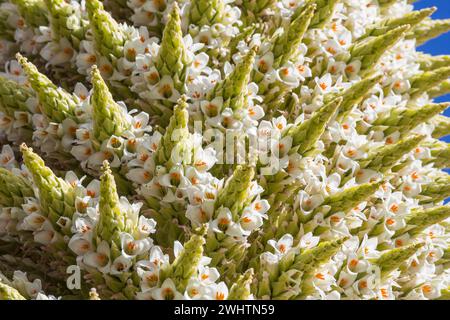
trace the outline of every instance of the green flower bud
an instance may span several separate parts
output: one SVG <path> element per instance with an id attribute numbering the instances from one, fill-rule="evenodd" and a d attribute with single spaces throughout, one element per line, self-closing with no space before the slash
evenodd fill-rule
<path id="1" fill-rule="evenodd" d="M 5 78 L 0 76 L 0 111 L 13 118 L 16 111 L 29 111 L 26 103 L 28 99 L 34 97 L 34 92 L 29 88 L 14 81 Z"/>
<path id="2" fill-rule="evenodd" d="M 422 197 L 420 203 L 426 204 L 427 203 L 436 203 L 442 201 L 450 196 L 450 175 L 446 174 L 442 174 L 434 179 L 433 181 L 427 184 L 422 185 L 422 190 L 420 194 Z"/>
<path id="3" fill-rule="evenodd" d="M 91 75 L 91 81 L 93 85 L 93 92 L 91 98 L 94 137 L 101 143 L 111 138 L 112 135 L 121 136 L 125 131 L 129 129 L 131 125 L 127 118 L 127 114 L 123 107 L 117 104 L 114 100 L 98 69 L 94 65 Z"/>
<path id="4" fill-rule="evenodd" d="M 242 211 L 252 200 L 249 196 L 249 192 L 252 181 L 255 175 L 255 168 L 250 166 L 238 165 L 234 171 L 232 176 L 227 180 L 223 188 L 219 192 L 215 204 L 215 208 L 225 207 L 230 209 L 234 220 L 237 220 L 238 216 Z"/>
<path id="5" fill-rule="evenodd" d="M 0 300 L 26 300 L 19 292 L 19 291 L 12 287 L 7 285 L 7 284 L 0 282 Z"/>
<path id="6" fill-rule="evenodd" d="M 57 224 L 62 216 L 63 217 L 71 219 L 75 211 L 75 194 L 73 186 L 55 175 L 50 168 L 46 167 L 44 162 L 40 157 L 24 144 L 22 144 L 21 149 L 23 156 L 23 160 L 33 179 L 34 183 L 38 190 L 41 210 L 49 218 L 53 225 L 58 230 L 62 228 Z"/>
<path id="7" fill-rule="evenodd" d="M 127 38 L 121 25 L 118 24 L 104 8 L 102 4 L 99 0 L 90 0 L 86 2 L 86 8 L 90 24 L 89 25 L 92 31 L 94 41 L 96 48 L 100 54 L 110 60 L 113 58 L 119 58 L 123 56 L 123 47 Z"/>
<path id="8" fill-rule="evenodd" d="M 251 294 L 250 286 L 252 282 L 254 274 L 253 273 L 253 269 L 248 269 L 244 274 L 239 276 L 235 283 L 231 286 L 230 292 L 228 296 L 228 300 L 247 300 Z"/>
<path id="9" fill-rule="evenodd" d="M 69 40 L 75 49 L 79 49 L 80 40 L 84 40 L 88 26 L 88 22 L 81 17 L 81 12 L 76 12 L 73 6 L 63 0 L 44 0 L 49 14 L 49 18 L 53 36 L 56 41 L 62 38 L 65 38 Z"/>
<path id="10" fill-rule="evenodd" d="M 369 169 L 373 170 L 377 172 L 384 173 L 393 167 L 404 155 L 408 153 L 418 145 L 426 137 L 422 135 L 412 135 L 412 136 L 398 142 L 394 144 L 388 144 L 374 150 L 370 151 L 367 158 L 359 161 L 361 169 Z"/>
<path id="11" fill-rule="evenodd" d="M 411 214 L 406 218 L 406 222 L 407 226 L 403 229 L 396 232 L 395 236 L 399 236 L 405 233 L 408 233 L 412 236 L 416 235 L 420 233 L 427 228 L 446 219 L 450 216 L 450 206 L 449 205 L 445 206 L 439 206 L 426 209 L 417 209 L 413 210 Z"/>
<path id="12" fill-rule="evenodd" d="M 0 206 L 5 207 L 20 207 L 24 202 L 24 198 L 34 196 L 33 190 L 27 181 L 21 175 L 17 175 L 6 169 L 0 167 Z"/>
<path id="13" fill-rule="evenodd" d="M 434 130 L 432 134 L 433 138 L 437 139 L 445 136 L 450 135 L 450 121 L 449 117 L 443 115 L 439 115 L 434 117 L 429 121 L 429 122 L 434 125 Z"/>
<path id="14" fill-rule="evenodd" d="M 280 37 L 276 38 L 273 47 L 273 52 L 275 60 L 274 64 L 274 68 L 278 68 L 290 60 L 295 59 L 299 47 L 303 39 L 303 37 L 308 28 L 313 17 L 316 6 L 315 4 L 308 5 L 296 19 L 291 22 L 289 26 Z"/>
<path id="15" fill-rule="evenodd" d="M 25 20 L 26 24 L 32 27 L 37 28 L 41 26 L 48 26 L 47 13 L 45 6 L 44 0 L 11 0 L 11 2 L 17 6 L 20 14 Z"/>
<path id="16" fill-rule="evenodd" d="M 427 121 L 433 117 L 447 109 L 450 103 L 438 103 L 436 104 L 429 104 L 419 108 L 409 108 L 401 110 L 396 109 L 392 109 L 389 114 L 383 117 L 379 117 L 373 124 L 375 126 L 382 126 L 387 128 L 383 131 L 385 136 L 387 136 L 397 131 L 401 134 L 407 133 L 413 129 L 417 126 Z"/>
<path id="17" fill-rule="evenodd" d="M 24 57 L 18 53 L 16 57 L 27 75 L 27 76 L 32 88 L 36 93 L 41 104 L 42 113 L 51 121 L 60 123 L 67 118 L 70 118 L 76 121 L 75 111 L 78 103 L 78 99 L 61 88 L 59 88 L 54 84 L 44 75 L 39 72 L 37 68 Z"/>
<path id="18" fill-rule="evenodd" d="M 402 16 L 397 18 L 387 18 L 376 23 L 372 26 L 368 28 L 364 35 L 357 40 L 361 40 L 370 36 L 379 36 L 384 34 L 389 31 L 394 29 L 400 26 L 406 25 L 410 25 L 412 27 L 416 25 L 431 15 L 436 11 L 436 7 L 428 8 L 416 11 L 409 12 Z"/>
<path id="19" fill-rule="evenodd" d="M 189 13 L 189 22 L 198 26 L 202 26 L 206 25 L 211 26 L 217 23 L 221 23 L 223 18 L 225 3 L 223 0 L 194 0 L 190 2 Z"/>
<path id="20" fill-rule="evenodd" d="M 174 108 L 174 112 L 171 118 L 168 126 L 162 138 L 155 155 L 155 164 L 160 165 L 164 165 L 169 168 L 173 165 L 172 160 L 172 152 L 180 152 L 190 159 L 191 150 L 187 150 L 189 145 L 187 141 L 190 137 L 188 125 L 189 120 L 188 105 L 186 101 L 186 96 L 182 96 Z M 177 146 L 181 147 L 181 150 L 176 149 Z"/>
<path id="21" fill-rule="evenodd" d="M 450 76 L 450 66 L 448 67 L 443 67 L 433 70 L 429 71 L 425 71 L 410 78 L 411 87 L 410 94 L 419 94 L 432 88 L 438 85 L 443 81 L 448 79 Z"/>
<path id="22" fill-rule="evenodd" d="M 382 56 L 399 41 L 403 38 L 410 27 L 409 25 L 402 25 L 385 33 L 378 36 L 372 37 L 355 42 L 355 43 L 350 50 L 351 56 L 351 60 L 357 60 L 361 61 L 361 70 L 371 70 L 375 67 Z"/>
<path id="23" fill-rule="evenodd" d="M 407 260 L 417 252 L 420 248 L 424 246 L 424 243 L 414 244 L 409 246 L 397 248 L 388 251 L 384 253 L 376 260 L 375 264 L 379 266 L 381 270 L 381 276 L 385 277 L 397 269 Z"/>
<path id="24" fill-rule="evenodd" d="M 303 155 L 311 151 L 323 134 L 329 122 L 340 106 L 343 100 L 342 97 L 338 97 L 325 105 L 314 113 L 311 118 L 294 126 L 289 129 L 286 135 L 292 137 L 292 145 L 290 153 L 296 153 Z"/>
<path id="25" fill-rule="evenodd" d="M 420 45 L 445 33 L 450 30 L 450 19 L 433 19 L 429 18 L 426 19 L 414 28 L 406 35 L 406 39 L 416 39 L 416 45 Z"/>
<path id="26" fill-rule="evenodd" d="M 236 66 L 234 70 L 222 81 L 217 84 L 208 95 L 208 99 L 211 100 L 216 97 L 221 96 L 223 99 L 223 109 L 229 107 L 235 110 L 243 109 L 247 92 L 246 88 L 250 80 L 251 73 L 252 71 L 256 53 L 258 49 L 254 47 L 249 52 Z"/>
<path id="27" fill-rule="evenodd" d="M 174 2 L 165 27 L 163 33 L 161 43 L 155 65 L 161 76 L 162 75 L 169 75 L 173 80 L 175 89 L 180 93 L 184 93 L 185 89 L 186 76 L 187 68 L 190 63 L 183 40 L 183 34 L 181 28 L 181 21 L 179 8 L 176 2 Z"/>
<path id="28" fill-rule="evenodd" d="M 325 104 L 337 97 L 342 97 L 343 100 L 338 112 L 337 119 L 339 121 L 343 120 L 353 109 L 355 105 L 359 104 L 375 85 L 380 82 L 383 76 L 381 74 L 370 77 L 365 78 L 339 94 L 327 94 L 325 97 Z"/>

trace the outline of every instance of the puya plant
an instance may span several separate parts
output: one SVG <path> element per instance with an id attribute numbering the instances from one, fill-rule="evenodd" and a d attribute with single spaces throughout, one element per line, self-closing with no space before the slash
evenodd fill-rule
<path id="1" fill-rule="evenodd" d="M 430 18 L 436 7 L 415 11 L 410 1 L 363 0 L 247 1 L 209 0 L 113 1 L 11 0 L 0 3 L 0 137 L 2 144 L 0 156 L 0 299 L 407 299 L 450 299 L 450 206 L 443 203 L 450 195 L 450 176 L 443 170 L 450 165 L 450 146 L 440 139 L 450 133 L 450 120 L 442 114 L 449 104 L 433 102 L 434 98 L 450 93 L 450 56 L 433 56 L 417 51 L 415 47 L 450 30 L 450 21 Z"/>

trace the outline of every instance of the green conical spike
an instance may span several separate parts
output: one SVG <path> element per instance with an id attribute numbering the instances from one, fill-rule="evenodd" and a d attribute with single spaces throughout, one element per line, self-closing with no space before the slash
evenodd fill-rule
<path id="1" fill-rule="evenodd" d="M 342 245 L 349 238 L 343 238 L 338 240 L 328 241 L 323 241 L 313 248 L 304 250 L 300 254 L 296 255 L 292 263 L 284 260 L 291 260 L 293 255 L 284 255 L 279 262 L 281 273 L 279 277 L 271 283 L 272 291 L 271 299 L 291 299 L 296 297 L 302 293 L 302 290 L 308 281 L 302 281 L 310 278 L 313 273 L 324 264 L 328 262 L 340 249 Z"/>
<path id="2" fill-rule="evenodd" d="M 275 42 L 273 46 L 274 62 L 274 68 L 281 66 L 290 60 L 295 59 L 297 56 L 298 49 L 303 39 L 303 37 L 308 28 L 312 18 L 313 18 L 316 5 L 311 3 L 296 19 L 291 22 L 289 26 L 280 37 L 276 38 Z"/>
<path id="3" fill-rule="evenodd" d="M 246 27 L 247 26 L 257 21 L 262 18 L 265 13 L 275 8 L 277 0 L 245 0 L 247 1 L 242 1 L 240 9 L 242 10 L 241 19 Z"/>
<path id="4" fill-rule="evenodd" d="M 24 144 L 22 144 L 21 149 L 23 156 L 23 160 L 30 173 L 33 178 L 34 183 L 38 190 L 40 205 L 42 212 L 48 216 L 54 227 L 58 229 L 61 228 L 56 224 L 61 217 L 71 218 L 76 210 L 75 207 L 75 192 L 73 186 L 55 175 L 50 168 L 46 167 L 44 162 L 40 157 Z"/>
<path id="5" fill-rule="evenodd" d="M 26 24 L 32 27 L 37 28 L 41 26 L 47 26 L 48 24 L 46 7 L 45 6 L 44 0 L 11 0 L 11 2 L 17 6 L 20 14 L 25 20 Z"/>
<path id="6" fill-rule="evenodd" d="M 427 93 L 430 98 L 436 98 L 450 93 L 450 80 L 444 80 L 439 84 L 427 90 Z"/>
<path id="7" fill-rule="evenodd" d="M 437 139 L 445 136 L 450 135 L 450 118 L 446 116 L 442 115 L 439 115 L 434 117 L 428 122 L 434 125 L 434 129 L 432 134 L 433 138 Z"/>
<path id="8" fill-rule="evenodd" d="M 361 70 L 365 71 L 373 69 L 377 64 L 379 60 L 384 54 L 388 50 L 392 47 L 405 36 L 406 31 L 410 29 L 409 25 L 402 25 L 387 32 L 381 35 L 364 39 L 360 41 L 355 42 L 350 50 L 351 56 L 350 60 L 357 60 L 361 61 Z"/>
<path id="9" fill-rule="evenodd" d="M 420 248 L 424 246 L 424 242 L 404 247 L 392 249 L 384 253 L 376 260 L 375 264 L 379 266 L 381 270 L 382 278 L 388 275 L 392 272 L 399 268 L 403 263 L 416 253 Z"/>
<path id="10" fill-rule="evenodd" d="M 206 25 L 211 26 L 217 23 L 221 23 L 223 19 L 225 4 L 224 0 L 194 0 L 190 2 L 189 11 L 189 23 L 194 24 L 200 27 Z"/>
<path id="11" fill-rule="evenodd" d="M 450 76 L 450 66 L 448 67 L 443 67 L 433 70 L 420 73 L 414 76 L 409 79 L 411 85 L 410 94 L 416 94 L 416 93 L 420 94 L 438 85 L 443 81 L 448 79 Z"/>
<path id="12" fill-rule="evenodd" d="M 232 214 L 235 221 L 242 210 L 242 209 L 250 203 L 252 199 L 249 196 L 250 187 L 253 179 L 255 175 L 255 168 L 250 166 L 238 165 L 234 171 L 232 176 L 227 180 L 224 187 L 220 190 L 215 203 L 215 208 L 219 208 L 222 206 L 230 209 Z"/>
<path id="13" fill-rule="evenodd" d="M 52 35 L 57 42 L 60 38 L 65 38 L 69 40 L 75 49 L 78 49 L 81 41 L 85 38 L 85 34 L 88 28 L 88 21 L 83 19 L 80 12 L 75 11 L 74 7 L 65 1 L 63 0 L 44 0 L 49 14 L 50 25 L 52 30 Z"/>
<path id="14" fill-rule="evenodd" d="M 19 292 L 18 290 L 0 281 L 0 300 L 26 300 Z"/>
<path id="15" fill-rule="evenodd" d="M 379 74 L 374 76 L 368 77 L 356 83 L 352 86 L 343 92 L 339 94 L 327 94 L 325 97 L 325 103 L 329 102 L 337 97 L 342 97 L 343 101 L 339 109 L 337 117 L 337 121 L 341 121 L 353 110 L 354 106 L 360 103 L 376 84 L 380 82 L 384 75 Z"/>
<path id="16" fill-rule="evenodd" d="M 0 167 L 0 207 L 20 207 L 24 202 L 24 197 L 33 197 L 34 193 L 32 188 L 26 179 L 20 175 L 15 174 L 9 170 L 2 167 Z"/>
<path id="17" fill-rule="evenodd" d="M 406 221 L 407 227 L 400 230 L 395 233 L 395 237 L 400 236 L 406 233 L 410 234 L 412 236 L 416 235 L 420 233 L 425 229 L 450 217 L 450 205 L 445 206 L 439 206 L 426 209 L 417 209 L 413 210 L 411 214 L 406 217 Z"/>
<path id="18" fill-rule="evenodd" d="M 115 102 L 111 94 L 98 69 L 94 65 L 91 75 L 91 80 L 93 87 L 93 91 L 90 100 L 92 107 L 93 129 L 94 137 L 101 143 L 109 139 L 114 135 L 119 136 L 132 126 L 127 118 L 126 110 Z"/>
<path id="19" fill-rule="evenodd" d="M 339 97 L 325 105 L 314 113 L 311 118 L 296 125 L 291 127 L 285 135 L 292 137 L 292 145 L 290 153 L 297 153 L 302 155 L 312 150 L 324 132 L 330 120 L 336 112 L 343 101 L 342 97 Z"/>
<path id="20" fill-rule="evenodd" d="M 436 141 L 429 143 L 424 144 L 423 146 L 426 147 L 430 148 L 431 152 L 431 158 L 429 159 L 425 159 L 422 161 L 426 164 L 430 163 L 434 163 L 434 166 L 438 168 L 449 168 L 450 166 L 450 144 L 440 141 L 436 140 Z"/>
<path id="21" fill-rule="evenodd" d="M 406 39 L 416 39 L 416 45 L 420 45 L 449 31 L 450 29 L 450 19 L 434 19 L 428 18 L 419 24 L 414 28 L 406 35 Z"/>
<path id="22" fill-rule="evenodd" d="M 187 97 L 183 95 L 179 100 L 177 104 L 174 108 L 174 112 L 171 118 L 168 126 L 162 138 L 157 150 L 154 158 L 157 165 L 164 165 L 170 168 L 172 164 L 171 158 L 173 150 L 177 144 L 181 145 L 187 139 L 189 139 L 189 130 L 188 126 L 189 118 L 189 114 L 187 110 L 188 106 L 186 101 Z M 184 152 L 190 152 L 188 149 Z M 184 151 L 178 150 L 182 152 Z"/>
<path id="23" fill-rule="evenodd" d="M 254 274 L 253 269 L 248 269 L 244 274 L 239 276 L 235 283 L 231 286 L 230 292 L 228 296 L 228 300 L 247 300 L 251 294 L 251 291 L 250 286 L 253 280 L 253 278 Z"/>
<path id="24" fill-rule="evenodd" d="M 25 202 L 23 198 L 35 196 L 33 190 L 27 181 L 21 176 L 17 175 L 6 169 L 0 167 L 0 207 L 20 207 Z"/>
<path id="25" fill-rule="evenodd" d="M 321 206 L 329 206 L 330 210 L 325 213 L 324 217 L 328 217 L 338 212 L 342 212 L 346 213 L 355 207 L 362 202 L 366 200 L 374 194 L 380 187 L 383 183 L 383 181 L 375 182 L 367 183 L 351 187 L 327 197 L 324 201 Z"/>
<path id="26" fill-rule="evenodd" d="M 26 103 L 28 99 L 34 97 L 34 92 L 29 88 L 14 81 L 5 78 L 0 76 L 0 111 L 11 117 L 14 117 L 14 112 L 19 111 L 29 111 Z"/>
<path id="27" fill-rule="evenodd" d="M 223 100 L 223 109 L 229 107 L 235 110 L 243 109 L 246 95 L 246 88 L 250 80 L 251 72 L 252 71 L 256 53 L 258 49 L 254 47 L 250 50 L 248 54 L 242 58 L 242 60 L 228 76 L 222 81 L 217 84 L 208 95 L 208 99 L 211 100 L 216 97 L 222 96 Z"/>
<path id="28" fill-rule="evenodd" d="M 432 14 L 436 11 L 436 7 L 431 7 L 433 8 L 428 8 L 417 11 L 413 11 L 406 14 L 400 17 L 396 18 L 387 18 L 378 22 L 372 26 L 368 28 L 363 36 L 358 39 L 359 40 L 366 38 L 370 36 L 379 36 L 384 34 L 389 31 L 394 29 L 400 26 L 406 25 L 410 25 L 412 27 L 416 25 Z"/>
<path id="29" fill-rule="evenodd" d="M 50 121 L 61 123 L 67 118 L 70 118 L 76 121 L 75 110 L 79 100 L 67 92 L 63 89 L 58 87 L 54 84 L 44 75 L 39 72 L 36 67 L 25 58 L 18 53 L 16 57 L 24 70 L 33 89 L 36 93 L 41 104 L 41 109 L 43 114 L 48 117 Z"/>
<path id="30" fill-rule="evenodd" d="M 102 3 L 98 0 L 90 0 L 86 2 L 86 11 L 87 11 L 90 24 L 89 25 L 92 32 L 96 48 L 100 54 L 108 59 L 112 57 L 119 58 L 123 56 L 123 47 L 127 38 L 121 25 L 118 24 L 104 8 Z"/>
<path id="31" fill-rule="evenodd" d="M 426 54 L 420 53 L 418 59 L 418 61 L 420 65 L 421 70 L 426 71 L 434 70 L 442 67 L 446 67 L 450 66 L 450 55 L 442 55 L 434 56 Z"/>
<path id="32" fill-rule="evenodd" d="M 383 126 L 387 127 L 384 131 L 384 135 L 387 136 L 395 132 L 406 133 L 413 129 L 420 124 L 424 123 L 436 115 L 442 112 L 447 109 L 450 103 L 439 103 L 435 104 L 429 104 L 419 108 L 408 108 L 401 110 L 396 109 L 392 109 L 390 113 L 383 117 L 378 118 L 373 124 L 375 126 Z"/>
<path id="33" fill-rule="evenodd" d="M 321 28 L 325 26 L 332 18 L 334 14 L 336 7 L 340 0 L 308 0 L 304 6 L 300 6 L 293 14 L 292 19 L 296 19 L 306 10 L 306 6 L 312 4 L 316 5 L 316 10 L 314 15 L 310 23 L 309 29 L 317 28 Z"/>
<path id="34" fill-rule="evenodd" d="M 421 135 L 414 135 L 409 137 L 394 144 L 385 145 L 375 150 L 371 151 L 366 159 L 359 161 L 361 169 L 369 169 L 373 170 L 377 172 L 384 173 L 393 167 L 404 155 L 408 153 L 414 148 L 423 140 L 425 136 Z"/>
<path id="35" fill-rule="evenodd" d="M 174 2 L 165 27 L 163 33 L 161 44 L 155 64 L 161 76 L 166 75 L 170 76 L 173 80 L 175 89 L 184 94 L 185 88 L 186 77 L 187 68 L 190 64 L 189 57 L 187 54 L 187 50 L 183 41 L 183 34 L 181 28 L 181 21 L 179 8 L 176 2 Z"/>
<path id="36" fill-rule="evenodd" d="M 423 198 L 419 202 L 424 204 L 428 203 L 439 202 L 444 200 L 450 196 L 450 175 L 444 173 L 437 177 L 431 182 L 427 184 L 422 185 L 422 190 L 420 194 Z"/>
<path id="37" fill-rule="evenodd" d="M 204 232 L 207 229 L 204 229 L 201 235 L 194 234 L 190 238 L 184 245 L 184 248 L 178 256 L 170 266 L 168 270 L 161 270 L 162 273 L 160 281 L 169 278 L 173 280 L 179 292 L 184 292 L 189 281 L 197 272 L 203 253 L 203 247 L 205 244 Z"/>
<path id="38" fill-rule="evenodd" d="M 116 250 L 121 247 L 120 236 L 121 231 L 131 233 L 136 229 L 135 221 L 128 218 L 127 213 L 122 211 L 120 204 L 115 181 L 107 161 L 104 161 L 102 169 L 103 173 L 100 180 L 99 211 L 99 217 L 95 229 L 95 233 L 97 244 L 103 240 L 109 243 L 110 246 Z"/>

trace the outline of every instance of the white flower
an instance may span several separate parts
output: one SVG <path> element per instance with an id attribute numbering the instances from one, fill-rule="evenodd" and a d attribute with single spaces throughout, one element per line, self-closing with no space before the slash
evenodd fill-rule
<path id="1" fill-rule="evenodd" d="M 292 248 L 293 242 L 293 236 L 290 234 L 284 234 L 278 241 L 272 240 L 268 240 L 268 244 L 272 246 L 275 250 L 275 253 L 280 257 L 284 255 Z"/>
<path id="2" fill-rule="evenodd" d="M 183 299 L 183 295 L 177 291 L 177 290 L 174 283 L 171 279 L 166 279 L 162 284 L 160 288 L 153 289 L 151 293 L 153 299 L 158 300 L 181 300 Z"/>

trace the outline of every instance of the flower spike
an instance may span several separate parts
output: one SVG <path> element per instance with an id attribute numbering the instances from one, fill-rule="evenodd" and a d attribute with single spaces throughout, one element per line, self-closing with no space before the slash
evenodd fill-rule
<path id="1" fill-rule="evenodd" d="M 250 80 L 256 53 L 259 48 L 253 47 L 242 59 L 236 66 L 234 70 L 221 82 L 218 83 L 208 95 L 208 99 L 212 99 L 221 96 L 224 100 L 222 109 L 229 107 L 234 110 L 238 110 L 244 107 L 246 92 L 246 87 Z"/>
<path id="2" fill-rule="evenodd" d="M 111 16 L 108 12 L 104 10 L 103 4 L 98 0 L 88 0 L 86 3 L 86 9 L 88 14 L 90 25 L 94 38 L 95 45 L 100 54 L 108 59 L 112 57 L 119 58 L 123 56 L 123 47 L 127 38 L 122 28 Z"/>
<path id="3" fill-rule="evenodd" d="M 431 182 L 422 186 L 421 197 L 423 198 L 419 201 L 424 204 L 429 203 L 437 203 L 449 197 L 450 197 L 450 175 L 445 173 L 438 176 Z"/>
<path id="4" fill-rule="evenodd" d="M 73 6 L 63 0 L 44 0 L 49 14 L 50 25 L 52 29 L 52 34 L 55 40 L 59 41 L 62 37 L 68 39 L 75 48 L 78 49 L 80 43 L 85 37 L 88 26 L 88 22 L 81 17 L 81 13 L 74 10 Z"/>
<path id="5" fill-rule="evenodd" d="M 317 28 L 319 29 L 325 26 L 332 18 L 334 14 L 337 5 L 339 4 L 340 0 L 309 0 L 306 5 L 312 4 L 316 6 L 316 10 L 314 15 L 309 25 L 309 29 Z M 299 8 L 293 13 L 292 19 L 296 19 L 305 12 L 303 11 L 309 9 L 305 6 Z"/>
<path id="6" fill-rule="evenodd" d="M 362 169 L 369 169 L 373 170 L 377 172 L 385 173 L 395 165 L 404 155 L 408 153 L 416 147 L 426 136 L 420 135 L 413 135 L 413 136 L 400 141 L 394 144 L 385 145 L 376 150 L 371 151 L 367 158 L 359 162 Z"/>
<path id="7" fill-rule="evenodd" d="M 95 234 L 97 239 L 97 243 L 100 243 L 103 239 L 115 249 L 120 248 L 121 244 L 120 239 L 120 233 L 125 232 L 132 233 L 135 227 L 127 218 L 126 212 L 123 212 L 121 209 L 115 181 L 108 162 L 105 159 L 102 169 L 103 173 L 100 180 L 99 214 L 99 219 L 95 230 Z"/>
<path id="8" fill-rule="evenodd" d="M 432 88 L 435 86 L 439 85 L 442 81 L 447 80 L 450 76 L 450 66 L 446 67 L 443 67 L 429 71 L 425 71 L 414 76 L 410 79 L 411 87 L 410 94 L 414 94 L 418 93 L 419 94 Z"/>
<path id="9" fill-rule="evenodd" d="M 383 131 L 385 136 L 387 136 L 397 131 L 402 134 L 407 133 L 414 128 L 420 124 L 425 122 L 447 109 L 450 103 L 438 103 L 434 104 L 430 104 L 419 108 L 409 108 L 399 111 L 398 109 L 394 109 L 387 115 L 383 117 L 378 118 L 373 124 L 375 126 L 383 126 L 388 128 Z"/>
<path id="10" fill-rule="evenodd" d="M 186 99 L 186 96 L 182 96 L 174 108 L 174 112 L 171 118 L 168 126 L 162 138 L 155 155 L 155 163 L 161 165 L 166 165 L 169 169 L 172 165 L 172 157 L 174 152 L 178 152 L 183 159 L 188 160 L 191 151 L 188 143 L 185 143 L 190 136 L 188 127 L 189 115 L 187 110 L 188 106 Z"/>
<path id="11" fill-rule="evenodd" d="M 342 97 L 338 97 L 322 107 L 313 114 L 311 118 L 297 125 L 292 127 L 288 130 L 287 135 L 292 137 L 292 147 L 290 151 L 302 155 L 312 150 L 324 132 L 328 123 L 339 108 L 343 100 Z"/>
<path id="12" fill-rule="evenodd" d="M 238 165 L 234 171 L 233 174 L 225 184 L 222 190 L 221 189 L 219 193 L 215 205 L 216 208 L 224 207 L 229 208 L 232 213 L 234 220 L 241 212 L 244 207 L 249 204 L 252 199 L 249 196 L 249 192 L 252 181 L 255 175 L 255 168 L 250 166 Z"/>
<path id="13" fill-rule="evenodd" d="M 204 234 L 207 228 L 204 228 L 200 235 L 195 234 L 191 236 L 189 240 L 184 244 L 183 249 L 174 262 L 170 265 L 168 270 L 162 270 L 161 282 L 168 278 L 172 279 L 180 292 L 184 292 L 189 280 L 196 272 L 201 260 L 203 252 L 203 247 L 205 244 Z"/>
<path id="14" fill-rule="evenodd" d="M 3 77 L 0 77 L 0 111 L 13 118 L 15 111 L 29 111 L 26 103 L 28 99 L 34 97 L 34 92 L 29 88 L 14 81 L 7 79 Z"/>
<path id="15" fill-rule="evenodd" d="M 450 19 L 426 19 L 421 23 L 414 28 L 407 34 L 406 39 L 416 39 L 416 44 L 420 45 L 445 33 L 450 30 Z"/>
<path id="16" fill-rule="evenodd" d="M 430 120 L 430 123 L 434 125 L 434 130 L 432 136 L 437 139 L 445 136 L 450 135 L 450 120 L 447 116 L 441 115 L 437 115 L 439 116 L 436 116 Z"/>
<path id="17" fill-rule="evenodd" d="M 361 70 L 371 70 L 378 62 L 385 52 L 391 48 L 404 37 L 406 33 L 410 27 L 409 25 L 403 25 L 391 30 L 384 34 L 378 36 L 372 37 L 365 39 L 356 42 L 351 49 L 351 60 L 357 60 L 361 61 Z"/>
<path id="18" fill-rule="evenodd" d="M 304 35 L 308 28 L 313 17 L 316 6 L 315 4 L 309 4 L 296 19 L 291 22 L 289 26 L 280 37 L 276 38 L 273 50 L 275 61 L 274 67 L 280 66 L 296 57 L 296 54 L 301 43 Z"/>
<path id="19" fill-rule="evenodd" d="M 254 274 L 254 273 L 253 269 L 248 269 L 244 274 L 239 276 L 235 283 L 232 286 L 229 293 L 228 300 L 247 300 L 249 297 L 251 293 L 250 286 L 253 280 Z"/>
<path id="20" fill-rule="evenodd" d="M 427 8 L 410 12 L 398 18 L 388 18 L 377 23 L 372 27 L 368 28 L 364 35 L 357 40 L 360 40 L 366 38 L 370 36 L 380 36 L 393 29 L 403 25 L 409 25 L 413 27 L 431 15 L 436 11 L 436 7 L 430 7 L 432 8 Z"/>
<path id="21" fill-rule="evenodd" d="M 37 28 L 41 26 L 46 26 L 48 22 L 47 17 L 47 12 L 45 6 L 44 0 L 11 0 L 11 2 L 17 6 L 20 14 L 25 20 L 27 24 L 33 27 Z"/>
<path id="22" fill-rule="evenodd" d="M 388 275 L 392 272 L 399 268 L 402 264 L 412 256 L 421 248 L 424 246 L 424 243 L 419 243 L 408 246 L 394 249 L 388 251 L 384 253 L 376 260 L 375 264 L 379 266 L 381 270 L 382 278 Z"/>
<path id="23" fill-rule="evenodd" d="M 442 67 L 446 67 L 450 66 L 450 55 L 443 55 L 433 56 L 426 54 L 419 54 L 419 62 L 421 70 L 425 71 L 429 71 L 437 69 Z"/>
<path id="24" fill-rule="evenodd" d="M 33 190 L 27 181 L 21 176 L 17 175 L 6 169 L 0 167 L 0 206 L 5 207 L 20 207 L 25 202 L 24 198 L 34 196 Z"/>
<path id="25" fill-rule="evenodd" d="M 32 176 L 39 193 L 40 204 L 41 208 L 51 221 L 55 228 L 59 229 L 58 222 L 61 217 L 72 218 L 75 211 L 75 192 L 73 186 L 68 183 L 64 180 L 56 176 L 50 168 L 46 167 L 44 162 L 40 157 L 24 144 L 22 144 L 20 149 L 23 155 L 24 163 L 30 172 Z"/>
<path id="26" fill-rule="evenodd" d="M 189 22 L 198 26 L 202 26 L 207 25 L 211 26 L 222 21 L 224 12 L 225 2 L 222 0 L 194 0 L 190 2 L 189 13 Z"/>
<path id="27" fill-rule="evenodd" d="M 162 76 L 167 75 L 173 79 L 175 89 L 180 93 L 184 93 L 185 89 L 186 75 L 187 68 L 190 63 L 185 46 L 182 33 L 181 26 L 180 10 L 176 2 L 174 2 L 170 14 L 169 14 L 167 23 L 164 29 L 160 47 L 156 61 L 156 68 Z"/>
<path id="28" fill-rule="evenodd" d="M 450 204 L 445 206 L 439 206 L 426 209 L 416 209 L 406 218 L 406 222 L 408 226 L 414 226 L 411 228 L 406 227 L 396 232 L 395 236 L 399 236 L 405 233 L 407 233 L 412 236 L 416 235 L 420 233 L 427 228 L 446 219 L 450 216 Z"/>
<path id="29" fill-rule="evenodd" d="M 124 107 L 122 107 L 115 102 L 108 88 L 96 66 L 93 66 L 91 74 L 91 81 L 93 85 L 93 92 L 91 97 L 93 124 L 93 130 L 95 138 L 101 143 L 114 135 L 119 136 L 130 128 L 130 122 L 128 121 L 126 112 Z"/>
<path id="30" fill-rule="evenodd" d="M 18 290 L 0 281 L 0 301 L 3 300 L 26 300 L 25 297 L 22 296 Z"/>
<path id="31" fill-rule="evenodd" d="M 59 88 L 54 84 L 44 75 L 39 72 L 37 68 L 19 53 L 15 56 L 24 70 L 33 89 L 36 93 L 42 106 L 42 112 L 52 121 L 62 123 L 67 117 L 76 121 L 75 110 L 78 102 L 76 98 L 61 88 Z"/>

